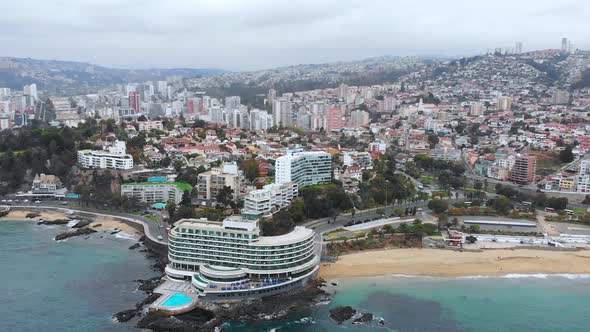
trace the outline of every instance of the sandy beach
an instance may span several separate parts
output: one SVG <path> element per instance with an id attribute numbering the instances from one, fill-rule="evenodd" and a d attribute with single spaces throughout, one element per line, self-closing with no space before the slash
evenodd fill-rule
<path id="1" fill-rule="evenodd" d="M 144 233 L 124 223 L 105 218 L 98 218 L 90 224 L 90 227 L 94 229 L 99 231 L 104 230 L 112 230 L 117 229 L 128 234 L 136 235 L 141 237 Z"/>
<path id="2" fill-rule="evenodd" d="M 515 250 L 489 250 L 482 252 L 462 252 L 446 250 L 428 249 L 393 249 L 389 250 L 365 252 L 341 256 L 336 263 L 322 264 L 319 276 L 326 279 L 376 276 L 394 274 L 451 277 L 485 275 L 491 276 L 511 274 L 558 274 L 562 273 L 579 274 L 590 274 L 590 251 L 577 251 L 573 252 L 523 249 Z"/>
<path id="3" fill-rule="evenodd" d="M 29 220 L 34 221 L 40 219 L 51 221 L 63 219 L 69 219 L 70 215 L 66 213 L 55 210 L 56 211 L 38 210 L 10 210 L 7 216 L 0 218 L 4 220 Z M 33 218 L 25 218 L 30 213 L 36 213 L 40 216 Z"/>
<path id="4" fill-rule="evenodd" d="M 71 215 L 67 213 L 56 210 L 37 210 L 39 209 L 24 210 L 18 209 L 20 210 L 11 210 L 7 216 L 0 218 L 0 220 L 10 220 L 37 221 L 40 219 L 50 221 L 75 218 L 75 214 Z M 144 233 L 124 223 L 110 219 L 106 217 L 98 217 L 93 219 L 92 223 L 88 226 L 98 231 L 112 231 L 117 229 L 128 234 L 142 236 Z M 30 213 L 36 213 L 40 216 L 33 218 L 25 218 Z"/>

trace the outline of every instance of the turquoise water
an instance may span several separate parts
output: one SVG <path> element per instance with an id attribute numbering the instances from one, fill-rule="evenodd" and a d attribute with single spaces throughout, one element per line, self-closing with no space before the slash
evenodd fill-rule
<path id="1" fill-rule="evenodd" d="M 112 322 L 112 315 L 119 311 L 133 308 L 135 303 L 146 297 L 143 293 L 136 291 L 137 285 L 133 280 L 156 276 L 144 254 L 127 248 L 137 240 L 123 239 L 103 232 L 93 234 L 86 240 L 82 237 L 71 238 L 64 241 L 57 242 L 52 239 L 56 234 L 64 230 L 65 226 L 38 226 L 31 222 L 0 222 L 0 331 L 138 331 L 129 324 L 118 324 Z"/>
<path id="2" fill-rule="evenodd" d="M 587 304 L 590 299 L 590 276 L 574 276 L 548 277 L 541 275 L 533 277 L 515 276 L 508 277 L 482 278 L 458 278 L 454 279 L 394 276 L 341 281 L 331 303 L 314 307 L 309 310 L 301 310 L 278 322 L 251 323 L 233 322 L 229 324 L 227 331 L 269 331 L 274 328 L 278 331 L 444 331 L 540 331 L 589 331 L 590 308 Z M 388 322 L 382 327 L 375 322 L 366 325 L 353 325 L 350 321 L 339 325 L 330 320 L 328 310 L 340 305 L 350 305 L 364 312 L 370 312 Z"/>
<path id="3" fill-rule="evenodd" d="M 192 299 L 184 294 L 180 293 L 175 293 L 163 303 L 163 306 L 173 307 L 178 306 L 184 305 L 191 302 L 193 300 Z"/>

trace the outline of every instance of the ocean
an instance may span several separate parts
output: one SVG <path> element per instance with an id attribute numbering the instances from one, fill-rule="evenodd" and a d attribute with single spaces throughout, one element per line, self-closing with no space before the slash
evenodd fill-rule
<path id="1" fill-rule="evenodd" d="M 145 298 L 143 292 L 135 290 L 138 285 L 133 279 L 145 279 L 158 275 L 151 270 L 150 263 L 143 253 L 127 248 L 138 240 L 125 238 L 121 235 L 112 235 L 108 232 L 93 233 L 86 241 L 84 236 L 71 238 L 57 242 L 52 239 L 55 235 L 65 230 L 66 226 L 51 226 L 37 225 L 33 222 L 7 221 L 0 224 L 0 331 L 138 331 L 130 324 L 112 322 L 112 315 L 117 312 L 133 308 L 135 303 Z"/>
<path id="2" fill-rule="evenodd" d="M 336 288 L 336 293 L 331 303 L 294 313 L 280 321 L 258 323 L 232 322 L 227 325 L 227 331 L 399 331 L 403 332 L 434 331 L 440 332 L 471 331 L 491 332 L 504 331 L 589 331 L 590 306 L 586 305 L 590 297 L 590 275 L 562 275 L 558 276 L 536 275 L 508 275 L 500 277 L 433 278 L 429 277 L 389 276 L 341 280 Z M 329 309 L 349 305 L 362 312 L 369 312 L 386 321 L 384 326 L 379 325 L 377 320 L 367 324 L 352 324 L 350 320 L 339 326 L 329 318 Z"/>
<path id="3" fill-rule="evenodd" d="M 501 277 L 432 278 L 428 277 L 390 276 L 339 280 L 331 303 L 295 310 L 279 321 L 248 322 L 227 322 L 225 331 L 424 331 L 452 332 L 459 331 L 588 331 L 590 312 L 590 275 L 509 275 Z M 126 249 L 135 241 L 106 233 L 94 234 L 88 239 L 78 237 L 59 242 L 52 241 L 55 235 L 64 230 L 64 226 L 38 226 L 30 222 L 0 222 L 0 331 L 137 331 L 132 324 L 114 323 L 111 318 L 115 312 L 131 308 L 146 296 L 136 290 L 134 279 L 144 279 L 157 275 L 150 269 L 150 263 L 141 252 Z M 353 325 L 350 320 L 339 326 L 329 318 L 329 309 L 343 305 L 349 305 L 363 312 L 369 312 L 386 321 L 383 327 L 375 320 L 371 323 Z"/>

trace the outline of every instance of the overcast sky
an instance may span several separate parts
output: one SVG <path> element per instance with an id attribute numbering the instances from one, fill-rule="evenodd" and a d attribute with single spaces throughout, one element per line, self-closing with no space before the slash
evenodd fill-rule
<path id="1" fill-rule="evenodd" d="M 590 49 L 590 0 L 584 0 L 363 0 L 184 0 L 3 0 L 0 6 L 0 56 L 9 56 L 81 61 L 108 66 L 132 68 L 161 67 L 214 67 L 232 70 L 249 70 L 303 63 L 319 63 L 340 60 L 352 60 L 384 55 L 468 55 L 481 53 L 493 47 L 513 48 L 516 41 L 523 41 L 525 50 L 560 47 L 561 37 L 568 37 L 576 47 Z"/>

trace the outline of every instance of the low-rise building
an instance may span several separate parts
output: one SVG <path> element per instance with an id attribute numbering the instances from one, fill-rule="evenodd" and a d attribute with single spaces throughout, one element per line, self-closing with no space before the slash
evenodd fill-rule
<path id="1" fill-rule="evenodd" d="M 131 155 L 126 153 L 125 142 L 119 141 L 115 141 L 112 146 L 110 146 L 105 150 L 78 150 L 78 162 L 82 168 L 88 168 L 113 169 L 122 170 L 127 170 L 133 168 L 133 159 Z"/>
<path id="2" fill-rule="evenodd" d="M 141 202 L 149 204 L 158 203 L 173 202 L 178 205 L 182 200 L 183 195 L 185 191 L 191 191 L 193 187 L 188 184 L 183 182 L 142 182 L 138 183 L 126 183 L 121 186 L 121 196 L 134 197 Z"/>
<path id="3" fill-rule="evenodd" d="M 261 189 L 251 191 L 244 197 L 244 204 L 243 213 L 255 215 L 267 215 L 289 205 L 293 199 L 298 196 L 298 187 L 296 183 L 292 182 L 288 182 L 280 185 L 278 184 L 272 184 L 266 185 Z"/>

